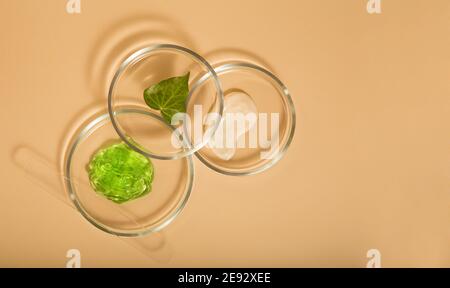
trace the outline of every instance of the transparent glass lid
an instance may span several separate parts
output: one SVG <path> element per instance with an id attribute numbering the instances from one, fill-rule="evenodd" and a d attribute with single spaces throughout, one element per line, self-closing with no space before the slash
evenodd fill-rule
<path id="1" fill-rule="evenodd" d="M 118 136 L 108 114 L 97 115 L 81 127 L 72 139 L 65 154 L 64 173 L 65 187 L 71 199 L 80 213 L 90 222 L 98 228 L 114 235 L 131 237 L 140 236 L 160 230 L 168 224 L 178 215 L 185 205 L 191 192 L 193 184 L 194 170 L 192 156 L 188 156 L 178 160 L 168 161 L 148 158 L 131 150 L 142 159 L 149 159 L 153 167 L 151 189 L 149 193 L 129 201 L 119 204 L 109 199 L 93 188 L 92 179 L 89 175 L 92 161 L 97 154 L 107 148 L 119 144 L 130 149 Z M 160 116 L 146 109 L 131 107 L 123 107 L 117 109 L 115 113 L 116 118 L 127 117 L 142 119 L 155 126 L 159 125 L 159 129 L 174 130 L 171 126 L 166 124 Z M 123 170 L 119 170 L 117 179 L 121 180 L 131 174 L 121 174 Z M 146 129 L 139 131 L 135 131 L 136 135 L 148 133 Z"/>
<path id="2" fill-rule="evenodd" d="M 159 159 L 178 159 L 190 155 L 206 145 L 215 130 L 219 126 L 220 118 L 223 112 L 223 93 L 216 73 L 206 60 L 191 50 L 180 46 L 169 44 L 158 44 L 138 50 L 122 62 L 114 76 L 110 86 L 108 97 L 108 108 L 112 123 L 120 138 L 135 150 L 149 157 Z M 150 125 L 139 115 L 118 116 L 117 109 L 125 105 L 132 105 L 155 113 L 164 117 L 167 123 L 178 129 L 178 133 L 174 133 L 164 128 L 160 129 Z M 215 113 L 217 117 L 207 130 L 201 124 L 204 111 Z M 209 75 L 200 88 L 194 90 L 192 85 L 205 75 Z M 174 84 L 173 77 L 184 77 L 182 81 L 187 81 L 188 89 L 180 88 L 184 82 L 176 82 L 178 86 Z M 162 82 L 171 83 L 158 90 L 150 87 L 162 87 Z M 197 123 L 197 129 L 192 129 L 193 123 Z M 182 145 L 176 145 L 181 138 Z M 184 103 L 181 111 L 179 104 Z M 175 115 L 177 111 L 183 113 Z M 185 94 L 185 98 L 179 97 Z"/>
<path id="3" fill-rule="evenodd" d="M 295 129 L 295 109 L 289 92 L 285 85 L 271 72 L 257 65 L 245 62 L 230 62 L 214 68 L 221 82 L 224 93 L 224 111 L 221 123 L 213 136 L 205 147 L 196 152 L 198 159 L 210 168 L 222 174 L 239 176 L 244 175 L 249 175 L 261 172 L 271 167 L 282 158 L 292 140 Z M 205 75 L 194 87 L 201 87 L 209 76 Z"/>

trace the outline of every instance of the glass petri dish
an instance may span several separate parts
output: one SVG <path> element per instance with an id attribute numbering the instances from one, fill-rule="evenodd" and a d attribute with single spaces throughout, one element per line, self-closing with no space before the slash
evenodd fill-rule
<path id="1" fill-rule="evenodd" d="M 194 52 L 186 48 L 171 44 L 158 44 L 138 50 L 132 54 L 121 63 L 111 82 L 108 95 L 108 110 L 114 127 L 120 138 L 136 151 L 150 158 L 168 160 L 179 159 L 191 155 L 206 145 L 218 126 L 223 112 L 223 94 L 220 82 L 214 70 L 207 61 Z M 151 130 L 141 117 L 118 117 L 116 113 L 118 107 L 130 105 L 153 111 L 157 114 L 161 113 L 149 107 L 144 100 L 143 93 L 145 89 L 165 79 L 185 75 L 189 72 L 189 86 L 192 87 L 192 83 L 198 82 L 199 78 L 209 75 L 200 89 L 190 89 L 186 102 L 186 115 L 190 121 L 179 121 L 177 127 L 181 133 L 174 136 L 182 138 L 181 145 L 175 145 L 172 138 L 175 134 L 169 133 L 166 129 L 160 130 Z M 191 129 L 191 123 L 201 123 L 199 110 L 216 113 L 218 116 L 211 127 L 206 131 L 202 125 L 199 129 Z M 146 129 L 147 133 L 142 132 Z"/>
<path id="2" fill-rule="evenodd" d="M 252 175 L 267 170 L 281 159 L 292 141 L 295 130 L 296 117 L 294 105 L 290 94 L 287 88 L 274 74 L 262 67 L 255 64 L 241 61 L 237 62 L 229 61 L 228 63 L 217 66 L 215 70 L 221 82 L 224 93 L 224 111 L 221 123 L 208 145 L 196 152 L 197 158 L 208 167 L 222 174 L 236 176 Z M 205 75 L 193 87 L 201 87 L 209 76 Z"/>
<path id="3" fill-rule="evenodd" d="M 192 155 L 181 159 L 170 161 L 151 159 L 154 169 L 154 177 L 150 193 L 142 197 L 120 204 L 116 204 L 94 191 L 90 184 L 87 167 L 94 154 L 100 149 L 122 141 L 118 136 L 112 124 L 109 114 L 96 115 L 82 126 L 70 141 L 64 159 L 64 181 L 66 190 L 78 211 L 91 223 L 96 227 L 110 234 L 126 237 L 135 237 L 158 231 L 163 228 L 176 218 L 186 204 L 193 186 L 194 170 Z M 116 117 L 135 115 L 146 117 L 149 123 L 158 124 L 168 130 L 173 130 L 171 126 L 166 124 L 160 116 L 148 110 L 134 107 L 124 107 L 116 109 Z"/>

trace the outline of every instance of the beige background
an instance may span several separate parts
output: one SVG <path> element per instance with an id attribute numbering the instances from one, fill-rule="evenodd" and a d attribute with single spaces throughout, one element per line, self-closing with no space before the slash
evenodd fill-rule
<path id="1" fill-rule="evenodd" d="M 146 267 L 187 266 L 338 266 L 365 267 L 367 249 L 375 248 L 381 250 L 383 266 L 450 266 L 450 0 L 382 0 L 382 15 L 368 15 L 365 0 L 244 1 L 240 0 L 217 1 L 81 0 L 82 12 L 79 16 L 66 14 L 66 0 L 0 0 L 0 71 L 1 119 L 0 266 L 65 266 L 67 249 L 74 248 L 81 250 L 83 266 L 142 266 Z M 196 161 L 197 175 L 193 195 L 181 216 L 159 236 L 165 241 L 149 239 L 147 257 L 125 242 L 95 229 L 75 211 L 53 196 L 63 192 L 56 174 L 48 175 L 59 166 L 65 135 L 96 107 L 105 105 L 105 88 L 114 64 L 121 52 L 134 45 L 158 40 L 169 38 L 212 58 L 223 53 L 257 59 L 272 68 L 291 90 L 298 115 L 296 135 L 287 156 L 270 171 L 253 177 L 231 178 L 216 174 Z M 38 165 L 43 158 L 47 164 Z"/>

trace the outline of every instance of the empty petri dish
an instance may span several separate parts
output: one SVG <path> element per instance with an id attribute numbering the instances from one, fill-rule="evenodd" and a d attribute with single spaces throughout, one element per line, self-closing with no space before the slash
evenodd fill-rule
<path id="1" fill-rule="evenodd" d="M 197 158 L 208 167 L 222 174 L 238 176 L 257 174 L 268 169 L 281 159 L 291 143 L 295 129 L 295 108 L 289 92 L 285 85 L 271 72 L 255 64 L 239 61 L 241 62 L 229 62 L 216 67 L 215 70 L 221 82 L 224 93 L 224 112 L 218 129 L 205 147 L 196 152 Z M 201 87 L 210 76 L 206 75 L 193 85 L 194 88 Z"/>
<path id="2" fill-rule="evenodd" d="M 213 68 L 200 56 L 187 48 L 170 44 L 157 44 L 136 51 L 123 61 L 114 76 L 111 83 L 108 96 L 108 108 L 112 123 L 120 138 L 133 149 L 148 157 L 168 160 L 179 159 L 192 154 L 207 144 L 210 138 L 218 127 L 223 110 L 223 94 L 219 80 Z M 144 99 L 144 90 L 172 77 L 179 77 L 188 75 L 189 93 L 185 100 L 185 117 L 181 118 L 174 122 L 166 119 L 171 124 L 181 133 L 176 134 L 164 129 L 148 125 L 147 120 L 139 115 L 129 115 L 120 117 L 115 113 L 119 107 L 131 105 L 152 111 L 161 115 L 162 111 L 151 108 Z M 204 111 L 214 113 L 218 116 L 206 130 L 202 123 L 201 115 L 205 113 Z M 209 75 L 202 86 L 197 89 L 192 89 L 192 85 L 205 75 Z M 167 97 L 161 104 L 169 106 L 173 98 Z M 173 137 L 182 138 L 181 145 L 175 145 Z M 191 123 L 201 123 L 193 130 Z"/>
<path id="3" fill-rule="evenodd" d="M 188 156 L 181 159 L 169 161 L 156 159 L 149 159 L 153 165 L 153 179 L 151 191 L 146 195 L 121 204 L 113 202 L 100 193 L 96 192 L 90 182 L 88 166 L 96 153 L 102 149 L 118 143 L 122 143 L 126 147 L 113 127 L 109 114 L 96 115 L 84 124 L 71 139 L 64 158 L 64 179 L 65 187 L 71 199 L 80 213 L 91 223 L 98 228 L 113 235 L 128 237 L 142 236 L 152 232 L 158 231 L 170 223 L 181 211 L 189 198 L 193 185 L 194 170 L 192 156 Z M 151 125 L 159 125 L 161 129 L 173 130 L 172 126 L 168 125 L 159 115 L 148 110 L 134 107 L 122 107 L 115 110 L 116 117 L 137 117 L 146 118 Z M 139 157 L 146 157 L 138 153 Z M 147 133 L 144 129 L 141 133 Z"/>

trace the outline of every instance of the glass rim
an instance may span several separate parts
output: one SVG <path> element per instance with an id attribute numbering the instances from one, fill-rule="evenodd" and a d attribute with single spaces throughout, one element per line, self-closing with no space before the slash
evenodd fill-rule
<path id="1" fill-rule="evenodd" d="M 71 177 L 71 172 L 72 160 L 77 148 L 82 141 L 88 138 L 93 129 L 99 124 L 105 121 L 111 121 L 112 123 L 109 113 L 104 113 L 87 122 L 84 122 L 79 130 L 73 136 L 66 150 L 64 169 L 64 181 L 69 197 L 74 204 L 79 213 L 94 226 L 103 231 L 116 236 L 127 237 L 140 237 L 155 232 L 157 232 L 169 225 L 180 213 L 186 205 L 193 189 L 195 170 L 192 156 L 185 157 L 187 164 L 187 182 L 182 198 L 175 209 L 161 220 L 157 221 L 160 223 L 153 227 L 138 229 L 134 229 L 129 232 L 125 230 L 115 229 L 98 221 L 85 210 L 75 191 Z M 146 111 L 142 109 L 128 108 L 121 108 L 115 112 L 121 114 L 132 113 L 136 113 L 154 117 L 154 118 L 164 122 L 162 118 L 149 111 Z M 172 129 L 174 127 L 167 125 Z"/>
<path id="2" fill-rule="evenodd" d="M 216 121 L 208 138 L 202 141 L 198 147 L 187 145 L 190 149 L 183 149 L 181 153 L 170 154 L 165 154 L 163 155 L 144 150 L 130 141 L 115 119 L 115 112 L 112 104 L 113 98 L 113 93 L 118 79 L 129 65 L 133 64 L 142 57 L 149 53 L 159 50 L 171 50 L 186 54 L 193 58 L 203 65 L 207 71 L 205 75 L 202 78 L 207 75 L 213 79 L 217 93 L 219 108 L 218 114 L 221 119 L 224 111 L 224 97 L 221 83 L 214 69 L 207 60 L 195 52 L 187 48 L 173 44 L 155 44 L 153 45 L 144 47 L 134 52 L 122 62 L 112 78 L 108 93 L 108 111 L 114 128 L 119 136 L 125 143 L 136 151 L 150 158 L 162 160 L 175 160 L 192 155 L 197 151 L 203 148 L 208 142 L 220 125 L 220 121 Z"/>
<path id="3" fill-rule="evenodd" d="M 221 174 L 229 176 L 243 176 L 254 175 L 265 171 L 269 169 L 279 162 L 286 152 L 292 142 L 295 133 L 296 125 L 296 116 L 295 107 L 290 93 L 288 89 L 280 79 L 268 70 L 258 65 L 249 62 L 239 61 L 229 61 L 231 62 L 220 65 L 215 68 L 216 73 L 220 78 L 220 74 L 226 72 L 242 68 L 257 71 L 269 77 L 276 85 L 282 93 L 280 94 L 287 104 L 287 109 L 291 119 L 291 125 L 288 126 L 287 138 L 284 144 L 280 148 L 280 149 L 274 158 L 262 165 L 258 167 L 248 169 L 244 169 L 241 171 L 228 171 L 212 164 L 214 162 L 208 160 L 198 151 L 195 152 L 195 156 L 205 165 L 209 168 Z"/>

